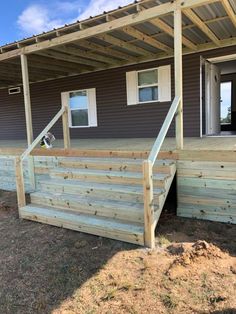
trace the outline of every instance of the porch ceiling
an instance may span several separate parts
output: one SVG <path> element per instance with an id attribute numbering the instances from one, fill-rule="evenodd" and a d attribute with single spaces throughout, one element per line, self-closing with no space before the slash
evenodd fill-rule
<path id="1" fill-rule="evenodd" d="M 183 37 L 183 54 L 236 44 L 236 0 L 190 0 L 169 2 L 165 0 L 143 0 L 93 18 L 81 22 L 79 21 L 73 24 L 14 43 L 0 47 L 0 88 L 21 84 L 21 67 L 19 55 L 28 54 L 28 61 L 30 82 L 36 82 L 117 67 L 135 63 L 168 57 L 173 55 L 173 38 L 174 34 L 173 17 L 173 9 L 175 4 L 181 4 L 183 15 L 182 21 Z"/>

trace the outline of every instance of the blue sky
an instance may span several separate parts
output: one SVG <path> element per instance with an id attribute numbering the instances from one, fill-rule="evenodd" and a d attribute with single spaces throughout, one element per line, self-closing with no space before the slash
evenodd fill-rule
<path id="1" fill-rule="evenodd" d="M 102 13 L 104 11 L 108 11 L 116 8 L 119 6 L 123 6 L 132 2 L 132 0 L 55 0 L 8 0 L 6 1 L 1 1 L 0 8 L 1 12 L 0 27 L 1 30 L 0 35 L 0 46 L 8 43 L 46 31 L 80 19 L 82 19 Z"/>

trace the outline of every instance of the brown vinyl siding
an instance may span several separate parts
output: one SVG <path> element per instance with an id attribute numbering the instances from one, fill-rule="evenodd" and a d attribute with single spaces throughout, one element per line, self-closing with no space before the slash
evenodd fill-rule
<path id="1" fill-rule="evenodd" d="M 71 129 L 71 138 L 105 138 L 156 137 L 169 108 L 170 103 L 156 103 L 131 106 L 127 106 L 126 89 L 126 72 L 128 71 L 149 68 L 167 64 L 171 64 L 172 74 L 172 97 L 174 97 L 174 70 L 173 59 L 167 59 L 158 61 L 145 63 L 137 65 L 81 75 L 39 83 L 31 84 L 31 92 L 34 135 L 38 135 L 59 109 L 61 105 L 61 92 L 79 89 L 96 88 L 97 100 L 98 127 Z M 200 134 L 200 54 L 192 54 L 183 57 L 184 71 L 184 136 L 198 137 Z M 1 110 L 0 119 L 0 140 L 7 139 L 26 139 L 23 94 L 9 95 L 7 89 L 0 90 L 0 106 Z M 231 47 L 202 53 L 203 57 L 212 57 L 220 55 L 235 53 L 235 47 Z M 53 130 L 56 137 L 61 138 L 62 134 L 61 124 L 59 121 Z M 172 124 L 169 135 L 174 136 L 174 129 Z"/>

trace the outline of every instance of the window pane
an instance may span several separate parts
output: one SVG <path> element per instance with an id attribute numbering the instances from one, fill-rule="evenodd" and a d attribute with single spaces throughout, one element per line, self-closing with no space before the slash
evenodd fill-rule
<path id="1" fill-rule="evenodd" d="M 140 88 L 139 91 L 139 102 L 146 102 L 151 101 L 158 100 L 158 87 L 148 87 L 144 88 Z"/>
<path id="2" fill-rule="evenodd" d="M 232 94 L 232 82 L 224 82 L 222 83 L 221 84 L 221 124 L 231 124 L 231 112 Z"/>
<path id="3" fill-rule="evenodd" d="M 139 86 L 149 85 L 153 84 L 157 84 L 158 80 L 158 77 L 157 70 L 149 70 L 151 71 L 139 72 L 138 75 L 138 82 Z"/>
<path id="4" fill-rule="evenodd" d="M 85 91 L 75 91 L 77 92 L 72 92 L 69 94 L 70 100 L 70 108 L 73 109 L 88 109 L 88 101 L 87 92 Z"/>
<path id="5" fill-rule="evenodd" d="M 72 126 L 88 126 L 88 110 L 84 109 L 86 110 L 72 110 L 71 112 Z"/>

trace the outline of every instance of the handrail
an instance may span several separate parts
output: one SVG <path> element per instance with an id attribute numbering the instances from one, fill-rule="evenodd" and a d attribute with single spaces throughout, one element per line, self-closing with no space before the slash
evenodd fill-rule
<path id="1" fill-rule="evenodd" d="M 49 123 L 44 129 L 33 142 L 25 151 L 20 157 L 22 161 L 27 157 L 38 144 L 41 140 L 61 117 L 65 111 L 65 107 L 63 105 L 62 108 L 60 110 Z"/>
<path id="2" fill-rule="evenodd" d="M 24 152 L 22 155 L 16 157 L 15 160 L 16 183 L 18 206 L 20 208 L 24 207 L 26 204 L 25 189 L 24 182 L 23 167 L 23 163 L 24 159 L 28 156 L 29 176 L 30 181 L 33 188 L 35 188 L 35 180 L 34 161 L 34 157 L 30 155 L 33 150 L 50 129 L 54 126 L 57 121 L 62 117 L 63 129 L 64 143 L 64 147 L 67 148 L 70 146 L 70 139 L 68 121 L 68 109 L 66 106 L 62 106 L 62 107 L 59 111 L 32 143 Z"/>
<path id="3" fill-rule="evenodd" d="M 178 96 L 176 96 L 173 101 L 168 112 L 157 138 L 154 143 L 151 151 L 149 155 L 148 159 L 143 161 L 143 177 L 144 199 L 144 239 L 145 245 L 151 248 L 155 248 L 155 227 L 157 222 L 160 215 L 160 210 L 159 212 L 159 216 L 156 215 L 154 209 L 154 203 L 153 180 L 153 167 L 160 151 L 162 145 L 166 136 L 173 119 L 176 113 L 181 102 L 181 98 Z"/>
<path id="4" fill-rule="evenodd" d="M 154 166 L 156 160 L 167 133 L 174 117 L 180 102 L 180 97 L 178 96 L 177 95 L 174 99 L 170 108 L 163 124 L 157 138 L 154 143 L 153 147 L 149 155 L 148 160 L 149 161 L 153 164 L 151 165 Z"/>

